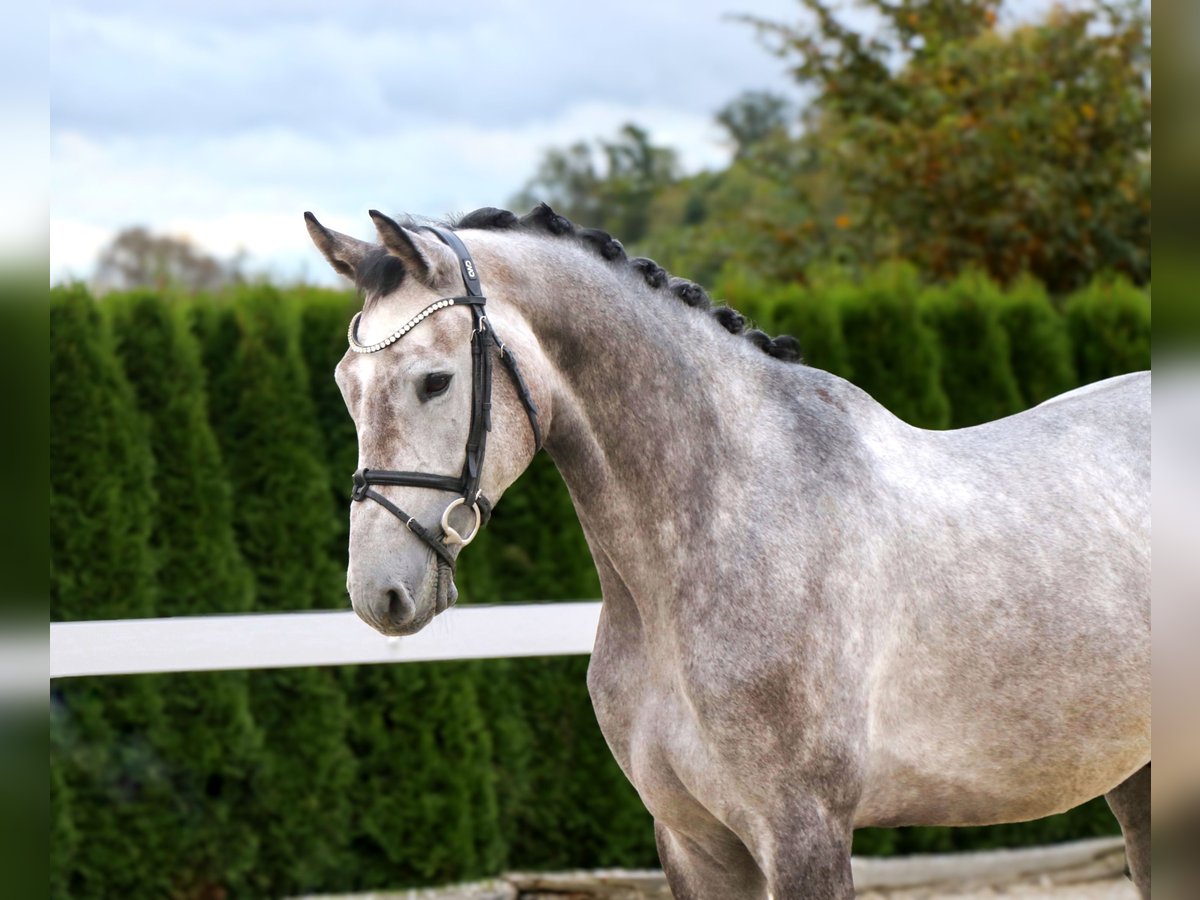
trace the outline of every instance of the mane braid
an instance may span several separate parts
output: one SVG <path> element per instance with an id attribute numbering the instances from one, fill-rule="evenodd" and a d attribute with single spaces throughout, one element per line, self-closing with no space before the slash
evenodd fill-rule
<path id="1" fill-rule="evenodd" d="M 609 233 L 599 229 L 587 228 L 577 232 L 584 241 L 594 247 L 601 256 L 607 261 L 626 260 L 626 255 L 623 245 Z"/>
<path id="2" fill-rule="evenodd" d="M 746 319 L 741 313 L 734 309 L 727 306 L 718 306 L 713 311 L 713 315 L 722 326 L 728 331 L 733 334 L 739 334 L 743 332 L 746 324 Z"/>
<path id="3" fill-rule="evenodd" d="M 521 223 L 517 216 L 510 211 L 491 207 L 484 207 L 466 214 L 458 219 L 452 227 L 459 229 L 503 230 L 517 228 Z"/>
<path id="4" fill-rule="evenodd" d="M 782 335 L 773 339 L 760 329 L 746 330 L 747 320 L 740 312 L 726 305 L 713 307 L 708 295 L 699 284 L 672 275 L 652 260 L 644 257 L 628 258 L 621 242 L 604 230 L 593 228 L 579 228 L 543 201 L 521 218 L 506 210 L 486 206 L 466 214 L 446 224 L 455 229 L 506 230 L 518 229 L 555 236 L 573 236 L 608 262 L 623 262 L 640 276 L 651 289 L 666 291 L 689 307 L 711 311 L 712 316 L 723 329 L 735 335 L 741 335 L 769 356 L 785 362 L 802 363 L 800 343 L 794 336 Z M 372 277 L 379 281 L 381 276 L 372 273 Z"/>
<path id="5" fill-rule="evenodd" d="M 666 270 L 650 259 L 643 257 L 637 257 L 630 261 L 631 267 L 640 272 L 648 286 L 655 289 L 661 289 L 667 286 L 669 280 L 669 276 Z"/>

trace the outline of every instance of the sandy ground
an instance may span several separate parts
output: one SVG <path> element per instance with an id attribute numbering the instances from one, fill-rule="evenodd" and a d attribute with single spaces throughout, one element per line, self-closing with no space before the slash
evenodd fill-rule
<path id="1" fill-rule="evenodd" d="M 860 900 L 990 900 L 994 898 L 1020 898 L 1024 900 L 1138 900 L 1137 890 L 1123 876 L 1116 879 L 1109 879 L 1081 884 L 1040 886 L 1027 884 L 1013 885 L 1002 888 L 988 888 L 975 890 L 932 893 L 921 889 L 885 892 L 871 891 L 859 894 Z"/>
<path id="2" fill-rule="evenodd" d="M 857 895 L 862 900 L 995 900 L 1000 897 L 1015 900 L 1138 900 L 1136 889 L 1123 877 L 1077 884 L 1059 885 L 1016 884 L 1003 887 L 968 890 L 943 890 L 917 889 L 861 892 Z M 446 890 L 383 892 L 334 897 L 328 895 L 319 900 L 506 900 L 513 895 L 494 888 L 482 891 L 467 889 L 462 891 Z M 518 898 L 552 898 L 556 900 L 585 900 L 590 895 L 578 893 L 520 894 Z M 663 894 L 656 892 L 624 894 L 622 900 L 641 898 L 648 900 L 660 900 Z"/>
<path id="3" fill-rule="evenodd" d="M 1124 876 L 1124 849 L 1120 837 L 1094 839 L 1044 847 L 902 858 L 854 858 L 854 876 L 860 900 L 990 900 L 997 897 L 1018 900 L 1138 900 L 1137 891 Z M 487 882 L 427 889 L 361 894 L 350 897 L 297 898 L 301 900 L 669 900 L 670 895 L 661 870 L 601 870 L 588 872 L 512 873 Z"/>

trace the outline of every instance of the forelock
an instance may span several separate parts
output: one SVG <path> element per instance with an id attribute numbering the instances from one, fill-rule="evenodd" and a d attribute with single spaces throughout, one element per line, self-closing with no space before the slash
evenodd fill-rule
<path id="1" fill-rule="evenodd" d="M 396 291 L 403 283 L 407 273 L 402 261 L 389 253 L 384 247 L 380 246 L 369 251 L 359 262 L 355 271 L 355 285 L 364 301 L 364 310 L 374 305 L 379 299 Z"/>

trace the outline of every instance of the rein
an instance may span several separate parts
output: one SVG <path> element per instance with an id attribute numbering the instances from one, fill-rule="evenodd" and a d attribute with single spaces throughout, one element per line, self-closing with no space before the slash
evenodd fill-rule
<path id="1" fill-rule="evenodd" d="M 537 410 L 513 353 L 494 332 L 485 312 L 486 300 L 473 259 L 462 241 L 454 232 L 434 226 L 426 226 L 458 256 L 465 289 L 465 295 L 440 299 L 426 307 L 389 335 L 376 343 L 365 345 L 358 342 L 357 331 L 361 311 L 354 316 L 348 330 L 349 347 L 353 352 L 361 354 L 378 352 L 395 343 L 425 319 L 442 310 L 458 306 L 469 307 L 474 325 L 471 337 L 472 367 L 472 395 L 470 424 L 466 441 L 464 466 L 458 477 L 432 473 L 361 468 L 353 474 L 352 500 L 359 503 L 369 498 L 388 510 L 438 556 L 438 607 L 444 608 L 456 562 L 450 546 L 465 546 L 473 541 L 491 515 L 492 505 L 483 495 L 480 486 L 488 433 L 491 429 L 491 401 L 493 370 L 491 347 L 495 347 L 511 378 L 527 414 L 534 437 L 535 453 L 543 446 Z M 440 519 L 441 534 L 437 535 L 374 489 L 374 486 L 407 486 L 447 491 L 461 495 L 447 505 Z M 465 537 L 449 524 L 449 516 L 454 509 L 468 504 L 474 515 L 474 526 Z"/>

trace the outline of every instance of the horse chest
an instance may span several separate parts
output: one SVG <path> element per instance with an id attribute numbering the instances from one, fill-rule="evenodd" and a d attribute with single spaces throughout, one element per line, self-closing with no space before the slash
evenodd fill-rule
<path id="1" fill-rule="evenodd" d="M 682 696 L 666 681 L 654 676 L 651 665 L 630 665 L 627 653 L 619 660 L 593 657 L 588 680 L 597 719 L 619 765 L 636 789 L 652 815 L 660 822 L 676 826 L 709 816 L 707 810 L 720 802 L 716 789 L 720 780 L 713 778 L 713 767 L 716 762 Z"/>
<path id="2" fill-rule="evenodd" d="M 711 826 L 738 814 L 746 799 L 744 776 L 751 771 L 759 785 L 772 777 L 771 766 L 744 765 L 735 741 L 721 738 L 732 722 L 704 720 L 697 707 L 698 686 L 686 684 L 679 670 L 659 654 L 645 651 L 640 641 L 605 641 L 602 628 L 589 666 L 588 683 L 597 719 L 620 767 L 638 791 L 649 812 L 661 823 L 685 831 Z M 736 727 L 743 735 L 757 730 L 742 723 Z"/>
<path id="3" fill-rule="evenodd" d="M 662 746 L 680 719 L 680 709 L 669 686 L 657 671 L 659 667 L 643 650 L 640 642 L 619 643 L 604 641 L 602 629 L 593 652 L 588 672 L 588 685 L 598 723 L 623 770 L 633 780 L 634 747 Z"/>

